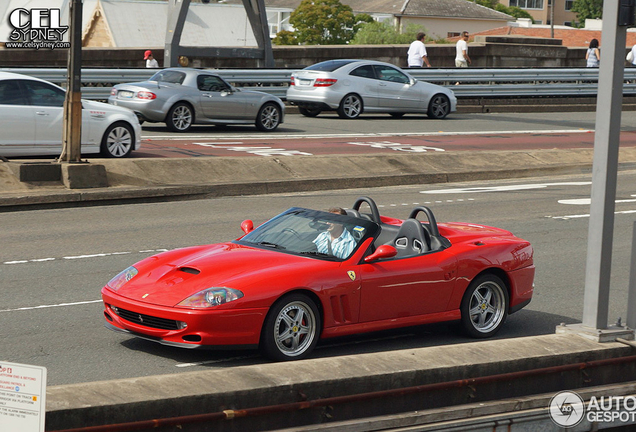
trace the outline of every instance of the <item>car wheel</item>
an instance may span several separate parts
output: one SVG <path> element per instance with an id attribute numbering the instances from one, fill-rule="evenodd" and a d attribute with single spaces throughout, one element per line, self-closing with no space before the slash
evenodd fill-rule
<path id="1" fill-rule="evenodd" d="M 299 111 L 301 115 L 308 117 L 316 117 L 321 113 L 321 109 L 311 109 L 300 107 L 299 106 Z"/>
<path id="2" fill-rule="evenodd" d="M 284 297 L 274 304 L 266 317 L 261 337 L 260 347 L 264 356 L 273 360 L 280 361 L 301 359 L 307 357 L 314 348 L 318 341 L 321 325 L 321 318 L 317 306 L 310 298 L 302 294 L 293 294 Z"/>
<path id="3" fill-rule="evenodd" d="M 166 118 L 166 123 L 169 130 L 175 132 L 184 132 L 190 129 L 190 128 L 194 122 L 194 113 L 192 107 L 186 103 L 181 102 L 176 104 L 170 109 Z"/>
<path id="4" fill-rule="evenodd" d="M 256 120 L 256 126 L 259 130 L 267 132 L 273 131 L 279 126 L 280 122 L 282 116 L 281 109 L 277 104 L 273 103 L 265 103 L 261 108 L 258 113 Z"/>
<path id="5" fill-rule="evenodd" d="M 362 100 L 359 95 L 353 94 L 348 94 L 343 98 L 337 111 L 339 116 L 346 119 L 354 119 L 358 117 L 362 112 L 363 108 L 363 104 Z"/>
<path id="6" fill-rule="evenodd" d="M 129 124 L 122 122 L 117 122 L 109 126 L 105 131 L 101 141 L 100 152 L 102 156 L 112 158 L 119 158 L 128 157 L 132 151 L 135 140 L 135 135 L 133 129 Z"/>
<path id="7" fill-rule="evenodd" d="M 401 118 L 406 114 L 404 113 L 390 113 L 391 117 L 396 118 Z"/>
<path id="8" fill-rule="evenodd" d="M 436 119 L 443 119 L 449 114 L 450 110 L 450 102 L 449 98 L 445 95 L 441 94 L 437 94 L 430 100 L 427 113 L 428 117 Z"/>
<path id="9" fill-rule="evenodd" d="M 485 338 L 494 335 L 500 328 L 507 318 L 508 304 L 508 295 L 506 287 L 503 281 L 497 276 L 490 274 L 485 274 L 472 281 L 465 293 L 461 305 L 461 317 L 462 323 L 465 329 L 470 336 L 478 338 Z"/>

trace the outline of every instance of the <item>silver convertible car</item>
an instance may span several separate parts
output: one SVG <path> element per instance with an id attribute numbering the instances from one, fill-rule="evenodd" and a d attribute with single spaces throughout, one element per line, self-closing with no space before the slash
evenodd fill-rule
<path id="1" fill-rule="evenodd" d="M 167 68 L 156 73 L 147 81 L 114 85 L 108 103 L 128 108 L 134 111 L 142 122 L 165 122 L 170 131 L 185 132 L 194 124 L 228 125 L 233 124 L 255 124 L 260 131 L 274 131 L 284 119 L 284 104 L 279 98 L 262 92 L 241 89 L 233 87 L 216 74 L 203 70 L 188 68 Z"/>
<path id="2" fill-rule="evenodd" d="M 456 98 L 451 90 L 437 85 L 418 80 L 391 64 L 375 61 L 349 60 L 331 60 L 315 64 L 292 74 L 290 86 L 287 91 L 286 98 L 292 105 L 297 105 L 301 114 L 312 118 L 327 110 L 336 110 L 341 118 L 354 119 L 363 113 L 388 113 L 394 117 L 400 117 L 407 113 L 420 113 L 436 119 L 443 119 L 451 112 L 456 111 Z"/>

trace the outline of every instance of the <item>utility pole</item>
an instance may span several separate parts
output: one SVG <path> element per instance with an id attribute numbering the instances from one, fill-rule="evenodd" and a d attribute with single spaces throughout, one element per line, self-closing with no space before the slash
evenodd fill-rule
<path id="1" fill-rule="evenodd" d="M 68 65 L 66 95 L 64 106 L 63 146 L 62 153 L 57 161 L 61 162 L 81 162 L 81 137 L 82 115 L 81 92 L 81 53 L 82 43 L 81 39 L 82 29 L 82 0 L 71 0 L 70 7 L 70 46 L 68 58 Z"/>

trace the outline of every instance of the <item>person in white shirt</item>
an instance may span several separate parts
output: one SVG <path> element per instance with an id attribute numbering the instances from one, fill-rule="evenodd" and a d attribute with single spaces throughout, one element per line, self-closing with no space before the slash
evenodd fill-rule
<path id="1" fill-rule="evenodd" d="M 467 42 L 469 38 L 469 33 L 463 30 L 461 39 L 457 42 L 456 47 L 456 56 L 455 63 L 456 67 L 467 67 L 471 63 L 471 59 L 468 55 L 468 46 Z"/>
<path id="2" fill-rule="evenodd" d="M 318 252 L 331 255 L 341 259 L 344 259 L 348 257 L 356 246 L 357 242 L 349 232 L 343 225 L 336 222 L 330 222 L 328 230 L 319 234 L 313 242 L 316 246 Z M 346 215 L 348 213 L 343 209 L 338 207 L 334 207 L 327 210 L 331 213 Z"/>
<path id="3" fill-rule="evenodd" d="M 426 63 L 427 67 L 432 67 L 428 59 L 427 54 L 426 48 L 423 42 L 426 33 L 420 32 L 416 36 L 416 40 L 412 42 L 407 53 L 408 57 L 408 67 L 423 67 L 423 64 Z"/>
<path id="4" fill-rule="evenodd" d="M 146 62 L 146 68 L 159 68 L 159 65 L 156 59 L 154 59 L 153 55 L 151 50 L 146 50 L 144 54 L 144 59 Z"/>
<path id="5" fill-rule="evenodd" d="M 636 66 L 636 44 L 632 47 L 631 51 L 631 55 L 630 66 Z"/>

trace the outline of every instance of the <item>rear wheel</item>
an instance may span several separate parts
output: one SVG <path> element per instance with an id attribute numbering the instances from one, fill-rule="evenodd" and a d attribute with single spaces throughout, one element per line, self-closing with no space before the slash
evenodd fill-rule
<path id="1" fill-rule="evenodd" d="M 166 119 L 166 123 L 169 130 L 175 132 L 184 132 L 190 129 L 194 121 L 194 112 L 192 108 L 189 104 L 183 102 L 179 102 L 172 107 L 169 111 Z"/>
<path id="2" fill-rule="evenodd" d="M 267 132 L 274 131 L 279 125 L 281 120 L 282 114 L 281 108 L 277 104 L 269 102 L 263 105 L 259 111 L 256 120 L 256 126 L 259 130 Z"/>
<path id="3" fill-rule="evenodd" d="M 299 111 L 303 116 L 310 117 L 314 117 L 318 116 L 321 112 L 321 109 L 315 108 L 312 109 L 308 108 L 299 107 Z"/>
<path id="4" fill-rule="evenodd" d="M 363 107 L 363 102 L 361 98 L 356 94 L 348 94 L 343 98 L 337 111 L 338 115 L 342 118 L 349 119 L 354 119 L 358 117 L 362 113 Z"/>
<path id="5" fill-rule="evenodd" d="M 438 119 L 443 119 L 449 114 L 450 110 L 450 100 L 446 95 L 442 94 L 437 94 L 430 100 L 427 114 L 429 118 Z"/>
<path id="6" fill-rule="evenodd" d="M 314 348 L 318 341 L 321 325 L 321 319 L 318 309 L 313 300 L 303 294 L 292 294 L 282 298 L 272 306 L 265 320 L 261 336 L 260 348 L 264 356 L 273 360 L 281 361 L 302 359 L 308 356 Z"/>
<path id="7" fill-rule="evenodd" d="M 501 327 L 507 318 L 508 304 L 508 295 L 506 287 L 503 281 L 497 276 L 490 274 L 485 274 L 478 277 L 472 281 L 465 293 L 460 307 L 462 324 L 469 335 L 478 338 L 485 338 L 494 335 Z"/>
<path id="8" fill-rule="evenodd" d="M 126 123 L 120 122 L 111 125 L 107 128 L 102 138 L 100 149 L 101 156 L 112 158 L 121 158 L 129 156 L 133 148 L 135 140 L 135 136 L 132 126 Z"/>

